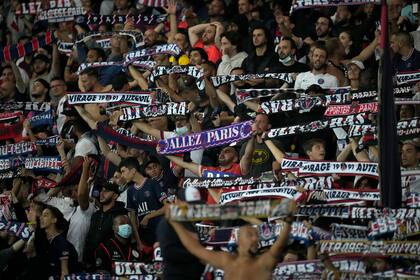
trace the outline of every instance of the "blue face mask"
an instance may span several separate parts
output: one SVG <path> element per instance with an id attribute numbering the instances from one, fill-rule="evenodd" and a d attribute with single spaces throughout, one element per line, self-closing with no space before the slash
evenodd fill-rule
<path id="1" fill-rule="evenodd" d="M 183 136 L 187 134 L 188 132 L 188 127 L 186 126 L 182 126 L 184 127 L 180 127 L 175 129 L 175 133 L 180 136 Z"/>
<path id="2" fill-rule="evenodd" d="M 131 236 L 132 232 L 132 228 L 131 225 L 127 224 L 122 224 L 124 225 L 119 225 L 117 234 L 121 237 L 127 239 Z"/>

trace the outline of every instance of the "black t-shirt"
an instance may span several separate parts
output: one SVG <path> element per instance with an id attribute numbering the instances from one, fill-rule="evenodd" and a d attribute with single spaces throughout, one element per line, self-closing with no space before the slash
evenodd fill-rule
<path id="1" fill-rule="evenodd" d="M 163 274 L 163 279 L 180 280 L 194 280 L 199 279 L 204 269 L 204 265 L 194 256 L 185 249 L 177 235 L 170 224 L 163 217 L 159 224 L 157 233 L 163 259 L 163 265 L 164 269 Z M 194 231 L 193 227 L 191 225 L 187 230 Z"/>
<path id="2" fill-rule="evenodd" d="M 68 259 L 68 267 L 69 273 L 74 273 L 79 271 L 78 260 L 78 256 L 77 252 L 74 247 L 66 238 L 65 233 L 61 233 L 55 237 L 51 240 L 48 255 L 49 257 L 50 271 L 49 275 L 56 279 L 60 279 L 61 273 L 61 259 Z"/>
<path id="3" fill-rule="evenodd" d="M 99 245 L 95 252 L 95 262 L 96 270 L 106 271 L 110 273 L 110 274 L 114 274 L 115 268 L 112 264 L 116 261 L 125 262 L 136 262 L 140 261 L 140 255 L 138 251 L 130 244 L 126 245 L 121 243 L 118 239 L 112 238 L 104 242 Z"/>

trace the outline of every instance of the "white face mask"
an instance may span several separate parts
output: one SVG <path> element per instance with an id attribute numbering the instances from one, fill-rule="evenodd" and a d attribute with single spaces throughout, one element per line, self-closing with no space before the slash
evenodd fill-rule
<path id="1" fill-rule="evenodd" d="M 291 57 L 290 55 L 286 57 L 283 59 L 279 58 L 279 62 L 281 62 L 283 64 L 287 64 L 292 61 L 293 57 L 292 59 L 292 55 Z"/>
<path id="2" fill-rule="evenodd" d="M 175 128 L 175 133 L 180 136 L 183 136 L 187 134 L 189 130 L 187 126 L 182 126 L 184 127 Z"/>

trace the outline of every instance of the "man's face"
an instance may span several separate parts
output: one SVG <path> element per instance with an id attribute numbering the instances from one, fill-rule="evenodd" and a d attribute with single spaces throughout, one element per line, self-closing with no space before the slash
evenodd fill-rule
<path id="1" fill-rule="evenodd" d="M 253 32 L 253 43 L 254 47 L 261 47 L 267 44 L 267 39 L 265 35 L 264 30 L 260 29 L 255 29 Z"/>
<path id="2" fill-rule="evenodd" d="M 92 91 L 94 87 L 96 84 L 96 79 L 93 77 L 86 74 L 82 74 L 80 77 L 80 80 L 82 85 L 85 89 L 87 91 Z"/>
<path id="3" fill-rule="evenodd" d="M 114 0 L 115 5 L 115 9 L 120 10 L 126 9 L 128 6 L 128 1 L 126 0 Z"/>
<path id="4" fill-rule="evenodd" d="M 246 85 L 245 81 L 237 80 L 239 81 L 235 81 L 231 83 L 235 86 L 235 87 L 240 88 L 244 87 Z M 240 69 L 234 69 L 236 70 L 232 70 L 230 74 L 233 75 L 242 75 L 244 74 L 244 70 Z"/>
<path id="5" fill-rule="evenodd" d="M 36 74 L 40 75 L 46 73 L 44 72 L 48 71 L 49 64 L 44 61 L 45 60 L 39 59 L 35 59 L 33 62 L 33 70 Z"/>
<path id="6" fill-rule="evenodd" d="M 211 16 L 220 16 L 224 14 L 224 8 L 222 2 L 219 0 L 213 0 L 210 4 L 208 10 L 208 15 Z"/>
<path id="7" fill-rule="evenodd" d="M 187 39 L 185 35 L 181 33 L 176 33 L 174 37 L 175 43 L 182 49 L 186 49 L 188 47 L 188 43 Z"/>
<path id="8" fill-rule="evenodd" d="M 239 230 L 239 237 L 238 244 L 240 249 L 244 251 L 249 253 L 249 255 L 253 256 L 257 254 L 258 250 L 259 235 L 257 229 L 249 225 L 245 225 L 247 226 L 242 226 Z"/>
<path id="9" fill-rule="evenodd" d="M 181 128 L 182 127 L 187 126 L 188 122 L 188 119 L 185 117 L 183 116 L 179 116 L 175 118 L 175 125 L 177 128 Z"/>
<path id="10" fill-rule="evenodd" d="M 324 17 L 320 17 L 315 24 L 316 35 L 320 38 L 325 36 L 328 35 L 329 31 L 329 21 L 328 19 Z"/>
<path id="11" fill-rule="evenodd" d="M 89 50 L 86 57 L 86 61 L 89 63 L 99 62 L 103 60 L 102 59 L 101 56 L 100 58 L 96 50 Z"/>
<path id="12" fill-rule="evenodd" d="M 228 55 L 229 57 L 232 53 L 233 46 L 229 40 L 225 37 L 222 37 L 221 40 L 221 47 L 222 53 Z"/>
<path id="13" fill-rule="evenodd" d="M 145 169 L 146 174 L 152 178 L 156 178 L 159 177 L 162 171 L 162 169 L 160 165 L 157 163 L 153 162 L 149 164 L 148 164 L 146 168 Z"/>
<path id="14" fill-rule="evenodd" d="M 103 188 L 100 193 L 100 198 L 99 200 L 102 205 L 107 205 L 111 203 L 114 199 L 115 197 L 115 193 L 112 191 L 108 190 L 104 188 Z"/>
<path id="15" fill-rule="evenodd" d="M 268 116 L 263 114 L 258 114 L 256 117 L 254 124 L 257 134 L 260 135 L 264 132 L 271 128 L 271 126 L 269 122 Z"/>
<path id="16" fill-rule="evenodd" d="M 201 55 L 198 51 L 194 50 L 190 52 L 189 61 L 190 59 L 190 64 L 195 66 L 197 65 L 201 65 L 202 61 L 202 59 Z"/>
<path id="17" fill-rule="evenodd" d="M 4 81 L 0 86 L 0 100 L 5 101 L 13 97 L 13 95 L 15 92 L 15 84 L 9 81 Z"/>
<path id="18" fill-rule="evenodd" d="M 51 91 L 52 95 L 56 97 L 60 97 L 64 96 L 66 90 L 66 86 L 64 82 L 65 81 L 59 80 L 55 80 L 50 83 Z"/>
<path id="19" fill-rule="evenodd" d="M 33 83 L 32 90 L 32 96 L 35 97 L 40 97 L 44 95 L 48 92 L 48 90 L 41 82 L 37 81 Z"/>
<path id="20" fill-rule="evenodd" d="M 312 55 L 312 64 L 314 69 L 317 70 L 321 70 L 325 66 L 327 58 L 327 54 L 324 50 L 316 48 L 315 48 Z"/>
<path id="21" fill-rule="evenodd" d="M 390 41 L 390 45 L 392 50 L 396 55 L 399 52 L 400 48 L 399 40 L 398 39 L 396 35 L 392 35 Z"/>
<path id="22" fill-rule="evenodd" d="M 420 152 L 416 152 L 416 148 L 413 144 L 409 143 L 410 144 L 405 144 L 402 146 L 401 153 L 401 165 L 406 168 L 415 168 L 418 166 L 420 159 Z"/>
<path id="23" fill-rule="evenodd" d="M 352 44 L 352 42 L 350 36 L 347 32 L 341 32 L 339 35 L 339 39 L 344 48 L 347 48 L 351 46 Z"/>
<path id="24" fill-rule="evenodd" d="M 290 41 L 286 40 L 281 40 L 279 44 L 277 50 L 278 53 L 280 58 L 283 59 L 293 54 L 292 52 L 293 52 Z"/>
<path id="25" fill-rule="evenodd" d="M 132 168 L 130 169 L 124 166 L 120 169 L 120 170 L 122 178 L 128 183 L 132 182 L 132 181 L 134 178 L 136 172 L 135 168 Z"/>
<path id="26" fill-rule="evenodd" d="M 242 15 L 247 13 L 251 10 L 252 6 L 251 5 L 248 1 L 249 0 L 239 0 L 238 3 L 238 8 L 239 14 L 241 14 Z"/>
<path id="27" fill-rule="evenodd" d="M 118 185 L 121 186 L 125 185 L 127 183 L 122 177 L 121 173 L 119 171 L 115 171 L 112 178 L 112 181 Z"/>
<path id="28" fill-rule="evenodd" d="M 4 81 L 2 82 L 6 81 L 15 83 L 16 82 L 15 79 L 13 72 L 11 68 L 5 68 L 2 72 L 1 79 Z"/>
<path id="29" fill-rule="evenodd" d="M 147 47 L 153 46 L 155 43 L 157 39 L 157 35 L 158 35 L 154 30 L 148 29 L 144 34 L 144 45 Z"/>
<path id="30" fill-rule="evenodd" d="M 342 5 L 337 7 L 336 16 L 336 23 L 344 23 L 348 21 L 350 19 L 351 15 L 350 11 L 349 11 L 347 6 Z"/>
<path id="31" fill-rule="evenodd" d="M 222 150 L 219 155 L 218 159 L 219 163 L 219 165 L 223 166 L 226 165 L 233 163 L 234 163 L 237 158 L 237 155 L 235 149 L 232 147 L 227 147 L 223 149 Z"/>
<path id="32" fill-rule="evenodd" d="M 401 105 L 400 112 L 400 120 L 404 120 L 409 119 L 414 117 L 414 112 L 415 114 L 414 108 L 410 105 L 409 105 L 403 104 L 405 105 Z"/>
<path id="33" fill-rule="evenodd" d="M 323 143 L 315 143 L 310 151 L 307 151 L 307 154 L 310 160 L 314 160 L 319 161 L 324 160 L 325 156 L 325 147 Z"/>
<path id="34" fill-rule="evenodd" d="M 204 44 L 213 44 L 215 39 L 216 29 L 217 28 L 213 25 L 210 25 L 206 27 L 203 34 L 202 35 L 202 40 Z"/>
<path id="35" fill-rule="evenodd" d="M 402 0 L 391 0 L 391 2 L 392 3 L 388 4 L 388 8 L 389 20 L 394 21 L 398 20 L 398 19 L 400 16 L 402 8 L 403 7 Z"/>

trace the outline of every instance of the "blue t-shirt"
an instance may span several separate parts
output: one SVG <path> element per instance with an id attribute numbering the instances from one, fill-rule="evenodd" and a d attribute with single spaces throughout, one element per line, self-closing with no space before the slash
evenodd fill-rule
<path id="1" fill-rule="evenodd" d="M 162 189 L 158 182 L 152 179 L 146 179 L 142 187 L 135 184 L 130 185 L 127 191 L 127 209 L 136 211 L 139 222 L 143 219 L 144 216 L 163 207 L 163 202 L 167 197 L 166 193 Z M 155 227 L 159 221 L 161 217 L 157 217 L 149 220 L 149 224 L 151 227 Z"/>

